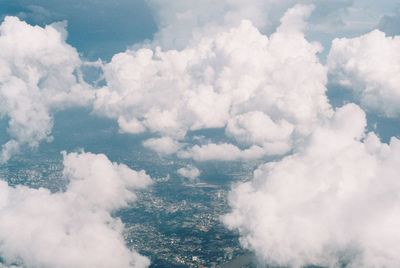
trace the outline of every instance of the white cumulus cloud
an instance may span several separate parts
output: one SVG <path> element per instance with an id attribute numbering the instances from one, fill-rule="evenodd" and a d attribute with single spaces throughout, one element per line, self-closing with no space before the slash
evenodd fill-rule
<path id="1" fill-rule="evenodd" d="M 319 44 L 308 42 L 303 35 L 306 25 L 304 19 L 310 15 L 313 6 L 297 5 L 284 15 L 276 32 L 269 37 L 260 33 L 258 29 L 249 21 L 242 21 L 241 25 L 204 36 L 195 45 L 189 45 L 180 51 L 175 50 L 149 49 L 130 50 L 116 55 L 103 67 L 107 86 L 96 91 L 94 110 L 98 113 L 116 119 L 122 131 L 135 133 L 147 130 L 178 141 L 183 140 L 189 131 L 210 128 L 226 128 L 226 134 L 248 150 L 260 149 L 256 156 L 283 154 L 290 150 L 294 144 L 309 134 L 320 120 L 330 115 L 331 109 L 325 94 L 327 78 L 326 69 L 319 61 L 317 55 L 322 49 Z M 153 147 L 155 140 L 145 143 L 149 147 Z M 236 158 L 241 158 L 242 153 L 238 152 Z M 229 148 L 238 147 L 230 143 Z M 217 148 L 215 144 L 209 148 Z M 171 152 L 175 150 L 162 150 Z"/>
<path id="2" fill-rule="evenodd" d="M 375 30 L 362 36 L 353 38 L 340 38 L 334 40 L 329 55 L 328 63 L 330 73 L 343 85 L 353 92 L 356 98 L 363 107 L 370 111 L 379 113 L 389 117 L 398 117 L 400 113 L 400 37 L 397 36 L 393 37 L 385 36 L 385 33 Z"/>
<path id="3" fill-rule="evenodd" d="M 78 75 L 77 70 L 81 64 L 77 50 L 65 43 L 65 34 L 58 24 L 44 27 L 32 26 L 14 17 L 6 17 L 0 26 L 0 116 L 9 119 L 8 130 L 10 141 L 3 145 L 0 155 L 0 162 L 5 162 L 24 145 L 35 147 L 42 141 L 50 138 L 53 123 L 52 112 L 69 106 L 86 105 L 92 97 L 91 91 Z"/>
<path id="4" fill-rule="evenodd" d="M 169 137 L 162 137 L 160 138 L 154 138 L 148 139 L 143 142 L 143 146 L 150 149 L 162 154 L 172 154 L 177 152 L 182 146 L 183 145 L 179 143 Z"/>
<path id="5" fill-rule="evenodd" d="M 82 267 L 145 267 L 149 266 L 149 259 L 126 247 L 122 234 L 124 226 L 120 220 L 111 216 L 112 212 L 125 206 L 136 199 L 135 191 L 142 189 L 152 183 L 151 178 L 143 171 L 137 172 L 122 164 L 113 163 L 104 155 L 97 155 L 89 153 L 71 153 L 64 155 L 64 176 L 70 181 L 65 191 L 52 193 L 46 189 L 34 189 L 23 186 L 10 187 L 5 181 L 0 181 L 0 255 L 5 265 L 16 265 L 24 267 L 54 267 L 59 268 Z"/>
<path id="6" fill-rule="evenodd" d="M 182 158 L 187 158 L 192 159 L 196 161 L 210 161 L 214 160 L 219 161 L 247 160 L 251 160 L 260 158 L 265 155 L 265 151 L 263 148 L 254 145 L 247 149 L 242 150 L 242 149 L 234 145 L 227 143 L 217 143 L 219 144 L 209 143 L 211 144 L 199 145 L 195 145 L 192 147 L 178 152 L 178 156 Z"/>
<path id="7" fill-rule="evenodd" d="M 233 210 L 222 219 L 228 227 L 238 230 L 241 235 L 241 243 L 247 248 L 254 250 L 259 258 L 266 263 L 295 267 L 312 264 L 338 268 L 342 263 L 349 267 L 395 267 L 399 266 L 400 234 L 397 227 L 400 223 L 400 180 L 398 169 L 400 162 L 400 141 L 394 137 L 389 144 L 381 143 L 374 133 L 365 134 L 366 121 L 364 112 L 354 104 L 349 104 L 337 110 L 334 116 L 324 124 L 317 128 L 311 136 L 297 152 L 279 161 L 264 164 L 255 171 L 252 180 L 236 185 L 230 195 L 229 202 Z"/>
<path id="8" fill-rule="evenodd" d="M 189 166 L 183 167 L 177 170 L 177 173 L 181 176 L 190 180 L 191 181 L 196 181 L 200 175 L 201 173 L 201 171 L 197 168 L 191 165 L 187 165 Z"/>

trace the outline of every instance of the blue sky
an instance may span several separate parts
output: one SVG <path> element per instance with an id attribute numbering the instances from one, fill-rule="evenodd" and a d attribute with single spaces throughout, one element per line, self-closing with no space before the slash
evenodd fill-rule
<path id="1" fill-rule="evenodd" d="M 146 39 L 150 39 L 157 28 L 151 11 L 144 1 L 140 0 L 128 0 L 108 1 L 94 0 L 86 1 L 74 0 L 70 1 L 54 0 L 49 1 L 43 0 L 0 0 L 0 15 L 15 15 L 23 19 L 32 24 L 45 25 L 53 22 L 66 20 L 68 23 L 68 42 L 75 47 L 87 57 L 93 59 L 100 57 L 104 59 L 108 59 L 114 54 L 125 50 L 127 46 Z"/>
<path id="2" fill-rule="evenodd" d="M 157 29 L 155 10 L 151 9 L 145 0 L 119 0 L 113 1 L 91 0 L 73 0 L 69 1 L 55 0 L 0 0 L 0 17 L 7 15 L 14 15 L 32 24 L 42 25 L 64 20 L 68 22 L 68 42 L 79 50 L 86 57 L 93 60 L 99 58 L 109 60 L 114 54 L 122 51 L 136 43 L 152 38 Z M 400 23 L 398 19 L 399 5 L 397 0 L 376 1 L 372 0 L 343 0 L 328 1 L 315 1 L 320 4 L 310 18 L 311 23 L 319 24 L 319 28 L 313 29 L 309 32 L 310 38 L 317 40 L 325 46 L 329 46 L 331 41 L 335 37 L 345 37 L 356 36 L 378 26 L 390 34 L 398 33 Z M 347 10 L 331 14 L 332 10 L 336 10 L 339 7 L 348 8 Z M 276 26 L 283 11 L 274 15 Z M 344 25 L 338 23 L 341 19 Z M 329 23 L 321 28 L 322 24 Z"/>

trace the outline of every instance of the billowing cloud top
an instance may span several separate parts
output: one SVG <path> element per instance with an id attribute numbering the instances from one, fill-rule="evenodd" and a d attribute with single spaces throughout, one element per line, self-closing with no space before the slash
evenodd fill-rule
<path id="1" fill-rule="evenodd" d="M 5 265 L 15 265 L 23 267 L 56 267 L 60 268 L 81 267 L 146 267 L 150 264 L 148 259 L 139 255 L 136 251 L 128 249 L 122 236 L 123 226 L 121 221 L 111 216 L 112 212 L 125 206 L 136 199 L 135 191 L 141 189 L 151 184 L 151 178 L 143 171 L 137 172 L 123 165 L 110 162 L 106 156 L 87 153 L 72 153 L 64 155 L 64 175 L 69 181 L 67 188 L 64 192 L 51 193 L 48 189 L 32 189 L 24 186 L 10 187 L 5 181 L 0 181 L 0 254 Z"/>

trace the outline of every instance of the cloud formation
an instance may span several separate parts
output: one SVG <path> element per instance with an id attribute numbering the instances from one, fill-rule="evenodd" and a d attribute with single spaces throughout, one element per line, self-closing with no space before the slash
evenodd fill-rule
<path id="1" fill-rule="evenodd" d="M 182 50 L 191 44 L 192 45 L 211 33 L 217 33 L 233 27 L 238 27 L 242 20 L 247 20 L 251 21 L 253 25 L 263 33 L 268 33 L 273 31 L 279 23 L 281 17 L 287 10 L 297 4 L 306 5 L 315 5 L 315 11 L 312 15 L 310 29 L 312 32 L 322 34 L 345 31 L 350 27 L 351 22 L 347 20 L 346 15 L 351 8 L 354 8 L 354 0 L 268 0 L 221 0 L 217 1 L 207 0 L 200 1 L 192 0 L 177 0 L 173 2 L 168 2 L 160 0 L 147 0 L 147 2 L 152 9 L 159 28 L 151 44 L 153 46 L 160 46 L 166 49 L 173 49 Z"/>
<path id="2" fill-rule="evenodd" d="M 285 13 L 276 32 L 268 37 L 258 30 L 272 29 L 286 9 L 298 1 L 255 1 L 227 0 L 218 2 L 178 1 L 166 5 L 163 1 L 149 0 L 149 4 L 155 11 L 159 26 L 159 30 L 149 48 L 135 49 L 114 55 L 112 61 L 103 65 L 107 86 L 95 93 L 82 79 L 79 69 L 83 63 L 75 49 L 65 43 L 66 29 L 59 23 L 43 27 L 31 26 L 14 17 L 7 17 L 2 24 L 0 36 L 2 67 L 0 71 L 1 101 L 0 116 L 9 118 L 10 141 L 4 144 L 0 161 L 5 162 L 23 146 L 37 147 L 42 140 L 51 140 L 52 112 L 68 107 L 80 105 L 92 106 L 91 101 L 96 93 L 95 112 L 117 119 L 122 132 L 137 133 L 147 131 L 158 133 L 161 137 L 147 141 L 144 145 L 161 153 L 172 154 L 183 148 L 182 142 L 188 131 L 210 128 L 226 128 L 226 136 L 233 139 L 235 144 L 227 144 L 236 151 L 234 159 L 258 158 L 263 156 L 284 154 L 309 133 L 318 121 L 329 114 L 330 107 L 325 96 L 326 70 L 318 61 L 317 55 L 323 48 L 317 44 L 308 42 L 304 37 L 306 26 L 305 19 L 310 16 L 313 6 L 298 5 Z M 326 1 L 315 1 L 317 13 L 327 14 L 350 6 L 352 1 L 344 0 L 324 8 Z M 257 124 L 265 124 L 268 130 L 260 131 Z M 202 151 L 222 145 L 202 146 Z M 20 40 L 31 40 L 32 48 Z M 190 156 L 191 148 L 187 148 L 183 155 Z M 306 0 L 300 3 L 311 3 Z M 209 12 L 211 4 L 214 8 Z M 210 155 L 209 159 L 216 159 Z"/>
<path id="3" fill-rule="evenodd" d="M 175 153 L 180 149 L 183 145 L 173 139 L 169 137 L 162 137 L 160 138 L 152 138 L 148 139 L 143 142 L 143 146 L 152 150 L 156 151 L 161 154 L 165 154 L 167 155 Z"/>
<path id="4" fill-rule="evenodd" d="M 203 145 L 195 145 L 192 147 L 178 152 L 178 156 L 181 158 L 192 159 L 196 161 L 210 161 L 214 160 L 219 161 L 247 160 L 252 160 L 256 159 L 261 158 L 265 155 L 265 150 L 258 146 L 252 146 L 249 148 L 243 150 L 236 146 L 229 143 L 219 143 L 217 144 L 211 143 Z"/>
<path id="5" fill-rule="evenodd" d="M 389 144 L 381 143 L 374 133 L 365 134 L 366 121 L 364 112 L 354 104 L 349 104 L 337 110 L 332 118 L 317 129 L 297 152 L 277 162 L 266 163 L 257 169 L 252 180 L 237 185 L 230 194 L 229 202 L 233 211 L 224 217 L 224 222 L 232 229 L 237 229 L 241 235 L 241 243 L 247 248 L 254 250 L 259 258 L 264 262 L 281 265 L 295 267 L 311 264 L 329 267 L 337 267 L 346 263 L 348 267 L 397 267 L 399 263 L 400 238 L 397 226 L 400 224 L 400 199 L 398 193 L 400 189 L 398 169 L 400 162 L 400 140 L 393 138 Z"/>
<path id="6" fill-rule="evenodd" d="M 200 176 L 201 172 L 199 169 L 191 165 L 187 165 L 189 166 L 183 167 L 177 170 L 177 173 L 181 176 L 188 179 L 193 182 L 197 181 L 199 176 Z"/>
<path id="7" fill-rule="evenodd" d="M 157 133 L 165 138 L 145 142 L 146 147 L 158 149 L 153 144 L 168 141 L 170 145 L 175 144 L 170 140 L 183 141 L 188 131 L 211 128 L 225 128 L 227 136 L 232 138 L 245 149 L 253 150 L 257 147 L 257 156 L 281 154 L 286 153 L 296 143 L 311 132 L 316 124 L 332 112 L 326 96 L 326 68 L 319 62 L 317 55 L 321 50 L 320 44 L 308 42 L 303 36 L 306 25 L 304 19 L 310 15 L 313 6 L 298 5 L 285 13 L 276 32 L 269 37 L 260 33 L 250 21 L 244 21 L 237 27 L 203 36 L 199 42 L 180 51 L 175 50 L 149 49 L 129 50 L 114 56 L 110 63 L 105 64 L 104 71 L 107 86 L 96 91 L 94 110 L 98 113 L 116 119 L 122 131 L 134 133 L 149 131 Z M 235 159 L 245 157 L 237 145 L 227 144 L 231 148 L 236 147 Z M 159 151 L 168 153 L 178 150 L 177 146 L 160 147 Z M 221 145 L 212 144 L 204 146 L 201 150 L 213 149 Z M 190 156 L 192 149 L 187 148 L 184 156 Z M 260 130 L 262 124 L 266 129 Z"/>
<path id="8" fill-rule="evenodd" d="M 400 36 L 389 37 L 379 30 L 375 30 L 362 36 L 353 38 L 340 38 L 333 41 L 328 60 L 329 71 L 336 80 L 353 92 L 362 107 L 372 112 L 376 112 L 388 117 L 398 117 L 400 114 L 400 90 L 399 86 L 400 82 Z"/>
<path id="9" fill-rule="evenodd" d="M 269 24 L 267 10 L 282 6 L 289 7 L 289 2 L 295 1 L 282 1 L 280 4 L 273 0 L 252 0 L 248 1 L 238 0 L 223 0 L 218 2 L 210 0 L 201 1 L 189 0 L 180 0 L 168 3 L 161 0 L 147 0 L 147 2 L 154 12 L 159 28 L 158 32 L 155 34 L 154 43 L 167 49 L 184 49 L 189 43 L 194 43 L 211 32 L 216 33 L 239 25 L 241 20 L 249 20 L 258 28 L 264 28 Z"/>
<path id="10" fill-rule="evenodd" d="M 285 154 L 310 131 L 320 118 L 328 116 L 330 108 L 325 96 L 326 70 L 318 61 L 317 54 L 321 52 L 322 47 L 305 39 L 306 24 L 305 19 L 309 17 L 313 7 L 306 4 L 312 3 L 316 11 L 311 21 L 313 31 L 324 23 L 337 25 L 338 18 L 353 4 L 352 0 L 329 1 L 323 0 L 247 1 L 239 0 L 207 1 L 176 1 L 172 3 L 156 0 L 146 1 L 153 9 L 159 28 L 150 44 L 137 44 L 135 48 L 114 56 L 111 62 L 104 65 L 107 87 L 98 91 L 94 108 L 97 113 L 116 119 L 122 132 L 137 133 L 145 131 L 157 132 L 161 137 L 156 141 L 164 146 L 169 138 L 169 148 L 159 147 L 161 153 L 173 153 L 183 147 L 181 143 L 188 131 L 209 128 L 226 128 L 227 137 L 234 139 L 234 143 L 228 145 L 239 150 L 235 159 L 249 159 L 245 151 L 250 149 L 264 152 L 251 153 L 251 157 Z M 82 61 L 74 48 L 65 43 L 66 30 L 59 23 L 44 27 L 32 26 L 8 16 L 2 24 L 0 48 L 2 68 L 0 72 L 1 100 L 0 116 L 10 119 L 9 129 L 10 141 L 3 146 L 1 161 L 5 162 L 24 145 L 36 148 L 42 140 L 51 139 L 52 113 L 57 110 L 76 105 L 90 105 L 94 93 L 78 74 Z M 266 124 L 268 131 L 254 133 L 256 124 Z M 264 34 L 274 29 L 282 14 L 281 25 L 269 38 Z M 145 143 L 146 147 L 155 149 L 155 139 Z M 285 13 L 287 8 L 300 3 Z M 22 40 L 33 40 L 23 44 Z M 253 123 L 244 124 L 247 119 Z M 333 17 L 334 23 L 328 23 Z"/>
<path id="11" fill-rule="evenodd" d="M 240 230 L 242 245 L 253 250 L 265 262 L 298 267 L 308 264 L 338 266 L 342 263 L 350 263 L 350 267 L 397 267 L 399 262 L 400 238 L 396 229 L 399 224 L 398 174 L 400 142 L 394 137 L 390 144 L 382 144 L 374 133 L 365 134 L 365 114 L 353 103 L 333 112 L 326 96 L 327 69 L 317 58 L 323 47 L 306 39 L 307 19 L 315 8 L 338 24 L 341 20 L 338 15 L 351 4 L 352 0 L 330 1 L 279 1 L 269 0 L 177 1 L 171 2 L 148 0 L 158 11 L 159 31 L 151 43 L 115 55 L 111 61 L 102 65 L 106 86 L 94 91 L 84 82 L 79 71 L 82 61 L 74 48 L 65 43 L 66 32 L 60 23 L 44 27 L 32 26 L 8 16 L 0 26 L 0 116 L 9 120 L 10 141 L 2 146 L 0 162 L 5 162 L 23 146 L 37 147 L 41 141 L 51 139 L 52 112 L 72 106 L 90 106 L 97 113 L 116 120 L 122 132 L 131 133 L 151 132 L 158 136 L 143 142 L 143 146 L 164 154 L 173 154 L 198 161 L 221 160 L 249 160 L 271 155 L 283 155 L 293 150 L 294 154 L 279 161 L 260 166 L 251 181 L 236 185 L 230 197 L 232 212 L 224 217 L 224 221 L 230 228 Z M 142 172 L 136 172 L 123 165 L 111 163 L 104 155 L 66 154 L 64 174 L 70 181 L 65 192 L 52 193 L 44 189 L 31 189 L 23 186 L 11 187 L 0 181 L 0 241 L 0 253 L 6 264 L 29 265 L 43 267 L 146 267 L 150 262 L 135 251 L 127 249 L 122 236 L 123 224 L 111 216 L 112 212 L 135 200 L 134 190 L 150 185 L 150 178 Z M 336 39 L 329 54 L 328 65 L 330 73 L 354 92 L 363 108 L 392 117 L 399 116 L 399 39 L 388 37 L 378 30 L 359 37 Z M 224 129 L 226 141 L 189 145 L 187 133 L 210 128 Z M 273 14 L 280 14 L 295 2 L 307 3 L 315 2 L 314 6 L 299 4 L 285 12 L 276 31 L 267 36 L 274 19 Z M 201 174 L 193 165 L 178 169 L 178 175 L 194 180 Z M 329 2 L 337 11 L 321 10 Z M 323 30 L 332 25 L 320 23 Z"/>
<path id="12" fill-rule="evenodd" d="M 65 191 L 52 193 L 46 189 L 34 189 L 23 186 L 10 187 L 5 181 L 0 181 L 0 255 L 4 265 L 15 265 L 23 267 L 55 267 L 59 268 L 82 267 L 145 267 L 149 266 L 149 259 L 126 247 L 122 232 L 124 227 L 121 221 L 111 216 L 112 212 L 134 202 L 136 198 L 135 191 L 145 188 L 152 182 L 149 176 L 143 171 L 137 172 L 122 164 L 112 163 L 106 156 L 101 154 L 97 155 L 89 153 L 72 153 L 64 155 L 64 175 L 69 181 Z"/>
<path id="13" fill-rule="evenodd" d="M 65 31 L 60 24 L 49 25 L 44 28 L 27 24 L 14 17 L 6 17 L 0 26 L 0 116 L 9 119 L 8 130 L 10 140 L 2 146 L 2 150 L 0 154 L 0 163 L 6 161 L 24 145 L 35 147 L 42 141 L 50 138 L 53 122 L 51 112 L 72 106 L 81 105 L 86 105 L 93 95 L 77 74 L 77 70 L 81 63 L 77 51 L 65 42 Z"/>

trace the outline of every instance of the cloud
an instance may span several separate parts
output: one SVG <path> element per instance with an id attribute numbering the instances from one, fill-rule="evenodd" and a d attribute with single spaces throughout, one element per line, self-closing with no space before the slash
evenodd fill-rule
<path id="1" fill-rule="evenodd" d="M 49 25 L 44 28 L 29 25 L 14 17 L 6 17 L 0 27 L 0 116 L 9 119 L 8 130 L 10 141 L 3 145 L 0 157 L 0 162 L 5 162 L 23 146 L 37 147 L 40 142 L 50 138 L 53 123 L 52 112 L 68 107 L 87 104 L 92 97 L 92 93 L 85 83 L 80 79 L 76 72 L 81 64 L 78 54 L 75 49 L 65 43 L 65 33 L 56 29 L 60 27 L 60 23 L 54 26 Z"/>
<path id="2" fill-rule="evenodd" d="M 137 42 L 141 42 L 145 39 L 150 39 L 157 28 L 151 10 L 146 4 L 145 0 L 137 0 L 133 1 L 129 0 L 104 1 L 90 0 L 71 0 L 67 1 L 59 0 L 17 0 L 15 1 L 3 1 L 0 10 L 0 20 L 3 19 L 2 15 L 4 14 L 16 16 L 25 21 L 31 24 L 44 25 L 52 23 L 56 21 L 68 21 L 69 40 L 70 44 L 76 47 L 79 52 L 83 54 L 86 59 L 96 60 L 100 57 L 104 60 L 109 60 L 113 54 L 124 50 L 129 46 Z"/>
<path id="3" fill-rule="evenodd" d="M 135 133 L 143 131 L 155 132 L 162 136 L 178 141 L 184 140 L 188 132 L 208 128 L 226 128 L 226 134 L 242 147 L 246 149 L 261 147 L 263 152 L 258 156 L 281 154 L 287 152 L 296 143 L 311 132 L 316 124 L 332 112 L 326 96 L 326 68 L 319 62 L 317 55 L 321 50 L 320 44 L 308 42 L 304 37 L 305 19 L 312 12 L 312 6 L 297 5 L 285 14 L 276 32 L 269 37 L 260 33 L 250 21 L 242 21 L 239 26 L 204 35 L 195 45 L 189 45 L 180 51 L 175 50 L 149 49 L 130 50 L 116 55 L 103 67 L 107 86 L 96 91 L 96 99 L 94 103 L 94 112 L 116 119 L 123 131 Z M 265 124 L 265 129 L 261 130 L 257 124 Z M 231 144 L 230 147 L 237 147 L 237 144 Z"/>
<path id="4" fill-rule="evenodd" d="M 182 151 L 178 152 L 178 156 L 182 158 L 188 158 L 192 159 L 196 161 L 210 161 L 214 160 L 221 161 L 246 160 L 258 159 L 265 155 L 265 150 L 258 146 L 253 146 L 247 149 L 243 150 L 234 145 L 227 143 L 217 143 L 219 144 L 209 143 L 211 144 L 199 145 L 195 145 L 192 147 Z"/>
<path id="5" fill-rule="evenodd" d="M 256 116 L 255 111 L 264 113 L 264 119 L 270 117 L 272 131 L 294 129 L 290 135 L 285 133 L 286 140 L 271 140 L 271 134 L 264 138 L 264 144 L 247 144 L 253 134 L 247 129 L 242 129 L 239 134 L 227 131 L 227 136 L 234 138 L 233 146 L 239 147 L 256 145 L 262 147 L 267 155 L 281 154 L 287 151 L 310 131 L 318 119 L 327 115 L 330 108 L 325 96 L 326 70 L 318 61 L 317 55 L 323 50 L 319 44 L 308 42 L 303 36 L 308 27 L 305 19 L 311 16 L 311 28 L 332 16 L 335 20 L 353 4 L 352 0 L 329 1 L 293 0 L 279 1 L 243 0 L 203 1 L 175 1 L 167 4 L 163 1 L 147 0 L 149 6 L 153 8 L 159 29 L 151 44 L 136 44 L 136 48 L 114 55 L 112 61 L 104 65 L 107 86 L 96 93 L 95 112 L 117 119 L 121 132 L 137 133 L 150 131 L 181 142 L 188 131 L 209 128 L 223 128 L 242 117 Z M 2 24 L 0 32 L 1 54 L 0 82 L 1 86 L 0 99 L 2 105 L 0 116 L 10 119 L 9 129 L 10 141 L 3 146 L 1 161 L 5 162 L 23 146 L 37 147 L 41 141 L 51 140 L 52 113 L 57 110 L 78 105 L 90 106 L 94 93 L 81 77 L 80 68 L 84 63 L 74 48 L 65 43 L 66 32 L 64 23 L 55 23 L 45 27 L 31 26 L 13 17 L 7 17 Z M 63 8 L 65 4 L 49 3 L 43 1 L 34 6 L 28 6 L 25 18 L 43 23 L 53 19 L 62 19 L 78 7 Z M 273 31 L 283 13 L 281 24 L 275 33 L 268 37 L 264 34 Z M 132 5 L 126 1 L 122 1 L 117 9 Z M 148 10 L 140 3 L 135 3 L 139 9 Z M 312 15 L 310 3 L 314 5 L 316 12 Z M 285 13 L 286 9 L 296 3 L 300 3 Z M 294 84 L 289 85 L 289 80 L 293 77 Z M 37 13 L 37 20 L 31 17 Z M 79 7 L 87 7 L 86 2 Z M 34 40 L 25 43 L 21 40 Z"/>
<path id="6" fill-rule="evenodd" d="M 208 128 L 226 128 L 227 138 L 233 138 L 232 146 L 244 151 L 260 147 L 264 152 L 256 155 L 279 155 L 287 152 L 309 133 L 318 121 L 330 114 L 330 106 L 325 95 L 326 69 L 318 60 L 317 55 L 323 48 L 316 43 L 310 43 L 303 37 L 308 25 L 304 20 L 310 16 L 313 6 L 297 5 L 285 13 L 276 32 L 268 37 L 258 30 L 269 28 L 283 11 L 297 1 L 265 1 L 253 0 L 253 5 L 241 0 L 231 0 L 215 2 L 178 1 L 167 5 L 161 1 L 151 0 L 149 5 L 156 9 L 159 31 L 150 48 L 133 49 L 114 55 L 111 62 L 103 64 L 106 86 L 96 91 L 92 90 L 83 80 L 79 70 L 83 63 L 74 48 L 65 43 L 66 33 L 65 24 L 56 23 L 45 27 L 31 26 L 13 17 L 7 17 L 1 27 L 0 43 L 2 68 L 0 70 L 1 100 L 0 116 L 10 119 L 9 127 L 10 141 L 3 145 L 1 161 L 5 162 L 23 146 L 37 147 L 41 141 L 51 140 L 52 112 L 68 107 L 80 105 L 91 106 L 94 93 L 96 100 L 93 108 L 95 112 L 117 120 L 121 132 L 136 133 L 148 131 L 158 133 L 161 137 L 158 143 L 169 140 L 169 148 L 159 149 L 163 153 L 174 153 L 188 132 Z M 325 1 L 316 1 L 316 11 L 326 14 L 349 6 L 351 1 L 344 0 L 339 3 L 329 5 L 328 9 L 320 9 Z M 255 127 L 257 123 L 268 123 L 268 130 L 261 131 Z M 148 148 L 156 149 L 155 140 L 149 140 L 146 144 Z M 20 40 L 34 40 L 32 49 Z M 239 152 L 237 158 L 248 158 Z M 248 118 L 253 125 L 243 123 Z M 215 7 L 209 12 L 210 4 Z M 170 37 L 175 40 L 163 40 Z"/>
<path id="7" fill-rule="evenodd" d="M 177 152 L 182 146 L 182 145 L 171 138 L 169 137 L 162 137 L 160 138 L 156 138 L 148 139 L 143 142 L 143 146 L 150 149 L 162 154 L 172 154 Z"/>
<path id="8" fill-rule="evenodd" d="M 254 144 L 264 148 L 273 154 L 279 154 L 287 152 L 291 146 L 291 135 L 295 127 L 284 119 L 275 123 L 269 116 L 262 112 L 258 111 L 253 111 L 247 113 L 235 116 L 229 120 L 226 129 L 226 135 L 232 137 L 242 144 L 248 145 L 252 145 Z"/>
<path id="9" fill-rule="evenodd" d="M 242 245 L 254 251 L 261 260 L 267 263 L 295 267 L 311 264 L 332 267 L 343 265 L 347 267 L 397 267 L 400 262 L 398 252 L 400 248 L 398 226 L 400 222 L 400 208 L 398 167 L 400 163 L 400 140 L 393 138 L 389 144 L 381 143 L 374 133 L 365 134 L 366 121 L 364 112 L 354 104 L 349 104 L 337 110 L 331 119 L 316 129 L 302 147 L 292 155 L 284 158 L 280 161 L 267 163 L 259 167 L 254 173 L 252 180 L 236 185 L 230 195 L 229 202 L 233 210 L 222 219 L 228 227 L 240 231 Z"/>
<path id="10" fill-rule="evenodd" d="M 154 44 L 159 45 L 168 49 L 183 49 L 190 43 L 197 41 L 211 32 L 218 32 L 225 29 L 238 26 L 241 20 L 250 20 L 257 28 L 261 28 L 265 27 L 269 24 L 268 19 L 267 10 L 279 5 L 273 0 L 252 0 L 248 1 L 238 0 L 224 0 L 216 2 L 211 0 L 199 1 L 191 0 L 187 1 L 183 0 L 174 1 L 173 3 L 167 3 L 161 0 L 148 0 L 147 2 L 154 12 L 159 29 L 154 38 Z M 286 6 L 288 1 L 284 1 Z"/>
<path id="11" fill-rule="evenodd" d="M 387 37 L 382 31 L 375 30 L 362 36 L 354 38 L 342 38 L 334 40 L 329 55 L 328 63 L 330 72 L 337 81 L 348 88 L 355 96 L 362 107 L 372 112 L 376 112 L 389 117 L 398 117 L 400 114 L 400 91 L 398 86 L 400 83 L 400 74 L 398 71 L 400 68 L 400 37 Z"/>
<path id="12" fill-rule="evenodd" d="M 241 20 L 248 20 L 263 33 L 271 33 L 279 23 L 281 17 L 287 10 L 297 4 L 315 6 L 315 12 L 310 19 L 310 29 L 320 35 L 325 35 L 327 31 L 336 33 L 345 31 L 352 26 L 347 14 L 353 8 L 355 0 L 282 0 L 278 1 L 274 0 L 221 0 L 217 2 L 210 0 L 197 1 L 195 0 L 177 0 L 172 3 L 160 0 L 147 0 L 148 5 L 152 8 L 158 27 L 158 31 L 154 36 L 151 46 L 160 46 L 167 49 L 183 49 L 190 44 L 195 44 L 203 37 L 212 33 L 216 33 L 239 25 Z"/>
<path id="13" fill-rule="evenodd" d="M 201 173 L 201 171 L 197 168 L 193 166 L 189 165 L 185 167 L 183 167 L 177 170 L 178 174 L 183 177 L 188 179 L 191 181 L 196 181 L 200 175 Z"/>
<path id="14" fill-rule="evenodd" d="M 104 154 L 97 155 L 89 153 L 71 153 L 64 155 L 64 175 L 69 181 L 65 191 L 52 193 L 46 189 L 34 189 L 23 186 L 10 187 L 5 181 L 0 181 L 0 254 L 2 261 L 5 265 L 12 265 L 36 267 L 146 267 L 150 264 L 148 259 L 140 255 L 135 251 L 127 248 L 122 233 L 124 226 L 120 220 L 112 217 L 111 213 L 136 200 L 135 191 L 142 189 L 151 184 L 151 178 L 143 171 L 137 172 L 124 165 L 110 162 Z"/>

